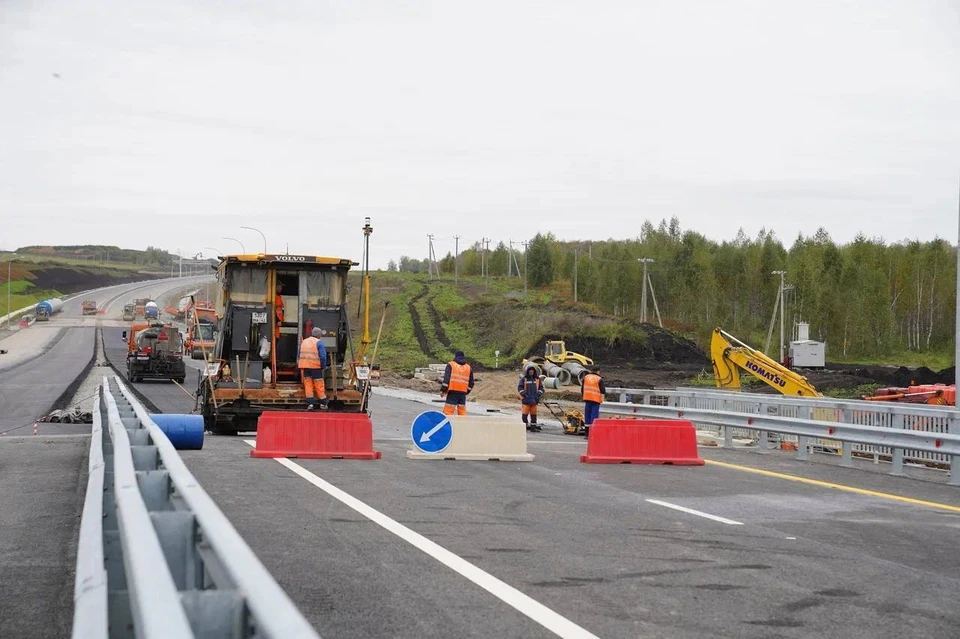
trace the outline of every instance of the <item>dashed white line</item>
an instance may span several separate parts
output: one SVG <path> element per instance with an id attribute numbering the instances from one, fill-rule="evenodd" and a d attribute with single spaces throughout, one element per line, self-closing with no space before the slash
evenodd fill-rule
<path id="1" fill-rule="evenodd" d="M 461 575 L 553 633 L 561 637 L 579 639 L 598 639 L 595 635 L 523 593 L 432 541 L 401 524 L 290 460 L 276 457 L 276 461 L 342 503 L 415 547 Z M 249 446 L 255 446 L 255 440 L 244 440 Z"/>
<path id="2" fill-rule="evenodd" d="M 653 499 L 646 499 L 647 502 L 683 512 L 715 521 L 729 525 L 744 525 L 743 523 L 733 520 L 703 512 L 667 502 Z"/>

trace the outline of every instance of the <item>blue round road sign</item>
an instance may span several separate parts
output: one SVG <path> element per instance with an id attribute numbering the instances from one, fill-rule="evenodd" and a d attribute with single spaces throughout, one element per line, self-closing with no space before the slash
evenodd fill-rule
<path id="1" fill-rule="evenodd" d="M 426 411 L 415 418 L 412 425 L 411 434 L 414 445 L 425 453 L 436 453 L 442 451 L 449 445 L 452 435 L 452 426 L 447 415 L 437 411 Z"/>

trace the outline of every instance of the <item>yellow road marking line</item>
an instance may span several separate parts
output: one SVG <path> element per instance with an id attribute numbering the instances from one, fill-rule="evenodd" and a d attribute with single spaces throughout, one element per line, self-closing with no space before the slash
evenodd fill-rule
<path id="1" fill-rule="evenodd" d="M 711 460 L 705 460 L 707 464 L 792 481 L 827 488 L 831 488 L 843 491 L 897 501 L 953 512 L 960 513 L 960 506 L 945 504 L 871 490 L 798 476 L 729 463 Z"/>

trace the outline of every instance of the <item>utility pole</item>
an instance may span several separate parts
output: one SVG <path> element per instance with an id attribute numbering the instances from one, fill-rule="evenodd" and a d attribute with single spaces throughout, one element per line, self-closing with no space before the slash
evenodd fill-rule
<path id="1" fill-rule="evenodd" d="M 436 270 L 434 256 L 433 242 L 434 234 L 428 234 L 428 275 L 429 279 L 433 279 L 433 275 Z M 439 279 L 439 274 L 437 271 L 437 276 Z"/>
<path id="2" fill-rule="evenodd" d="M 6 306 L 7 324 L 7 328 L 9 329 L 10 322 L 11 304 L 11 292 L 12 280 L 11 276 L 12 270 L 12 257 L 8 262 L 7 292 L 7 302 Z"/>
<path id="3" fill-rule="evenodd" d="M 510 259 L 508 259 L 508 277 L 512 277 L 512 254 L 513 252 L 512 247 L 513 243 L 511 238 L 509 241 L 509 251 Z"/>
<path id="4" fill-rule="evenodd" d="M 489 257 L 487 254 L 490 239 L 485 237 L 481 239 L 482 249 L 482 268 L 485 284 L 486 291 L 489 291 Z"/>
<path id="5" fill-rule="evenodd" d="M 528 277 L 527 256 L 527 250 L 529 243 L 528 241 L 522 242 L 524 249 L 524 263 L 523 267 L 524 275 L 524 300 L 528 299 L 527 298 Z"/>
<path id="6" fill-rule="evenodd" d="M 641 303 L 641 322 L 646 323 L 647 321 L 647 294 L 648 278 L 647 265 L 655 261 L 651 258 L 647 258 L 638 258 L 638 262 L 642 263 L 643 267 Z"/>
<path id="7" fill-rule="evenodd" d="M 459 257 L 459 240 L 461 236 L 456 235 L 454 236 L 455 242 L 455 286 L 458 285 Z"/>
<path id="8" fill-rule="evenodd" d="M 573 275 L 574 283 L 574 303 L 577 303 L 578 299 L 578 248 L 575 248 L 574 253 L 575 258 L 574 261 L 574 271 Z"/>
<path id="9" fill-rule="evenodd" d="M 780 310 L 780 340 L 779 363 L 783 364 L 784 358 L 784 334 L 785 328 L 784 305 L 784 290 L 786 270 L 780 270 L 778 271 L 773 271 L 772 274 L 780 276 L 780 281 L 778 302 Z"/>
<path id="10" fill-rule="evenodd" d="M 957 289 L 956 298 L 956 315 L 955 344 L 955 386 L 960 387 L 960 226 L 958 226 L 957 264 L 957 280 L 956 285 Z M 958 225 L 960 225 L 960 198 L 958 198 Z M 951 472 L 960 472 L 953 469 Z"/>

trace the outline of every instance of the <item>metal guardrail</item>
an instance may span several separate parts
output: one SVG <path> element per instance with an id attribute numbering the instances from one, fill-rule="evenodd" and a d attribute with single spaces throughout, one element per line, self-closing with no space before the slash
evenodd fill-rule
<path id="1" fill-rule="evenodd" d="M 300 638 L 319 639 L 317 634 L 192 475 L 168 439 L 118 378 L 105 378 L 96 398 L 89 462 L 90 471 L 79 536 L 73 632 L 73 639 L 143 638 L 172 639 L 199 637 L 206 639 Z"/>
<path id="2" fill-rule="evenodd" d="M 798 459 L 807 459 L 811 448 L 837 448 L 841 455 L 841 465 L 851 465 L 854 450 L 889 456 L 892 463 L 891 474 L 902 475 L 904 460 L 938 464 L 951 468 L 949 484 L 960 485 L 960 472 L 956 471 L 960 455 L 960 413 L 954 409 L 886 404 L 879 406 L 862 402 L 813 398 L 793 398 L 766 395 L 680 389 L 664 390 L 612 388 L 607 392 L 620 395 L 620 402 L 606 402 L 601 410 L 608 414 L 647 417 L 685 418 L 701 426 L 707 425 L 722 431 L 726 447 L 731 447 L 736 432 L 757 434 L 761 447 L 767 446 L 767 432 L 796 437 Z"/>

